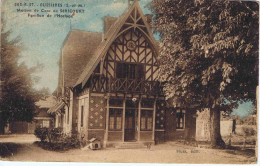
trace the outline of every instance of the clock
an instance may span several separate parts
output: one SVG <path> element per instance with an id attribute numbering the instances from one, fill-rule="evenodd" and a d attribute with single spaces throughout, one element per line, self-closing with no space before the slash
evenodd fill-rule
<path id="1" fill-rule="evenodd" d="M 129 41 L 128 41 L 126 45 L 128 49 L 132 51 L 135 50 L 136 46 L 135 42 L 131 40 Z"/>

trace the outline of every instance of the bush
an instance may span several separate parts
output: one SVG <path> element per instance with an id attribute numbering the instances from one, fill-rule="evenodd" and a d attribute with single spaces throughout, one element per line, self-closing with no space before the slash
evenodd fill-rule
<path id="1" fill-rule="evenodd" d="M 34 135 L 41 140 L 41 142 L 45 141 L 47 137 L 48 133 L 48 128 L 44 127 L 43 128 L 37 127 L 34 132 Z"/>
<path id="2" fill-rule="evenodd" d="M 252 136 L 256 135 L 256 131 L 251 127 L 244 126 L 242 127 L 243 133 L 243 134 L 245 137 Z"/>
<path id="3" fill-rule="evenodd" d="M 62 142 L 60 138 L 60 141 L 46 142 L 36 142 L 36 144 L 44 149 L 49 150 L 59 151 L 63 151 L 75 148 L 80 148 L 81 143 L 79 139 L 75 136 L 68 136 L 64 135 L 62 139 L 64 140 Z"/>
<path id="4" fill-rule="evenodd" d="M 65 137 L 64 141 L 65 147 L 70 148 L 79 148 L 81 144 L 81 141 L 76 137 L 78 136 L 74 135 L 70 137 Z"/>
<path id="5" fill-rule="evenodd" d="M 61 151 L 68 150 L 74 148 L 79 148 L 84 142 L 78 139 L 79 138 L 75 135 L 71 135 L 73 136 L 66 135 L 62 132 L 62 128 L 55 128 L 51 129 L 43 128 L 37 128 L 35 131 L 35 135 L 42 140 L 40 141 L 42 142 L 36 142 L 36 144 L 44 149 L 49 150 Z M 48 141 L 45 141 L 47 137 L 48 137 Z"/>
<path id="6" fill-rule="evenodd" d="M 14 155 L 19 149 L 20 147 L 21 149 L 21 144 L 11 143 L 0 143 L 0 159 L 1 157 L 5 158 L 3 157 L 8 157 Z"/>
<path id="7" fill-rule="evenodd" d="M 50 129 L 48 132 L 48 136 L 49 142 L 53 142 L 52 141 L 56 142 L 63 141 L 61 140 L 63 136 L 62 128 L 52 128 L 54 129 Z"/>

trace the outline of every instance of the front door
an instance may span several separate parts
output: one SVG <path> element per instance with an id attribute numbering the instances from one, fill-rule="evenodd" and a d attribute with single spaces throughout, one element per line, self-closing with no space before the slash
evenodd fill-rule
<path id="1" fill-rule="evenodd" d="M 137 116 L 136 117 L 137 113 L 137 110 L 135 109 L 126 109 L 125 114 L 125 131 L 124 140 L 127 141 L 136 141 L 135 138 L 136 122 L 135 124 L 136 120 Z"/>

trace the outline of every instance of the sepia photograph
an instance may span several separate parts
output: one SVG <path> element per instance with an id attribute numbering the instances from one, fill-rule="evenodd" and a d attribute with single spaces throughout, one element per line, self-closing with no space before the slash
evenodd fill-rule
<path id="1" fill-rule="evenodd" d="M 243 164 L 254 165 L 258 163 L 258 136 L 259 53 L 259 2 L 246 0 L 71 0 L 1 0 L 1 7 L 0 101 L 0 165 L 9 165 L 48 164 L 52 165 L 77 164 L 116 164 L 174 164 Z"/>

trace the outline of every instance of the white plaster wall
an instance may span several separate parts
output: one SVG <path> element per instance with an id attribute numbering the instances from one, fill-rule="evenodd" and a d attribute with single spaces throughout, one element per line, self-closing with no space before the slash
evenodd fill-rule
<path id="1" fill-rule="evenodd" d="M 220 130 L 221 136 L 228 136 L 232 133 L 232 129 L 233 121 L 232 120 L 229 120 L 225 121 L 221 121 L 220 124 Z"/>

